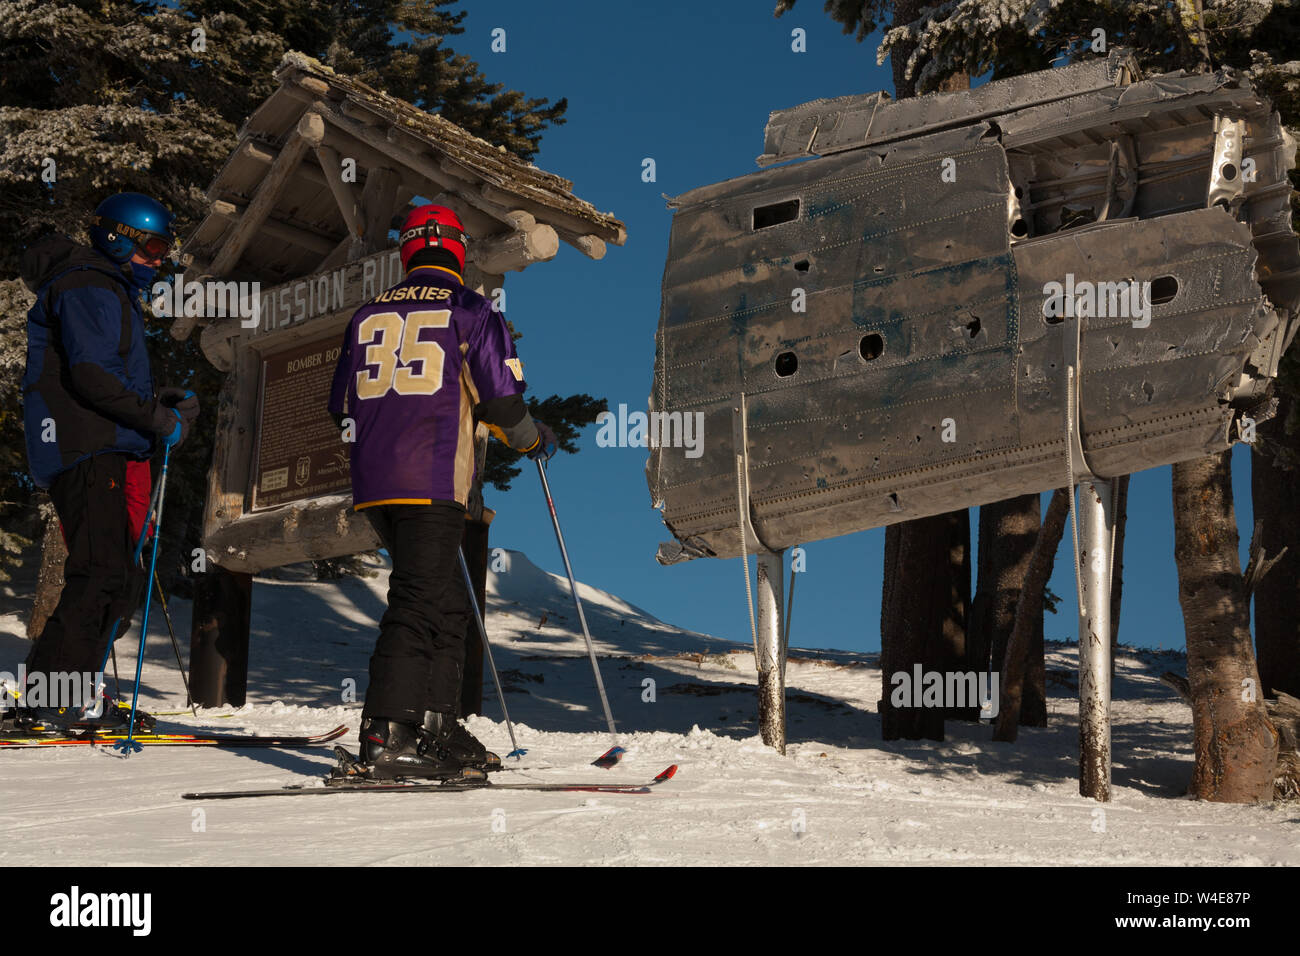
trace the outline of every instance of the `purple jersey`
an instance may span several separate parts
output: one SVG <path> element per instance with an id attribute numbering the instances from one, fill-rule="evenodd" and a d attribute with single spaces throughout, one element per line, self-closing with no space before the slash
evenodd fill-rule
<path id="1" fill-rule="evenodd" d="M 523 393 L 526 387 L 506 319 L 482 296 L 465 288 L 450 272 L 436 267 L 420 267 L 360 308 L 350 320 L 331 388 L 330 411 L 355 421 L 355 440 L 351 445 L 351 476 L 355 508 L 384 504 L 421 504 L 451 499 L 465 505 L 474 475 L 473 410 L 477 403 Z"/>

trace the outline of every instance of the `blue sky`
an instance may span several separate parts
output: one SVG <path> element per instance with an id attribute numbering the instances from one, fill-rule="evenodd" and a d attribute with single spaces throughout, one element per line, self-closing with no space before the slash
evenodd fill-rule
<path id="1" fill-rule="evenodd" d="M 568 124 L 546 132 L 537 165 L 574 181 L 575 193 L 626 222 L 629 240 L 596 263 L 564 244 L 555 260 L 506 277 L 507 314 L 524 337 L 518 344 L 534 395 L 586 393 L 644 410 L 651 383 L 661 282 L 671 217 L 662 197 L 754 171 L 769 111 L 824 97 L 893 88 L 888 68 L 875 65 L 876 36 L 859 45 L 824 14 L 820 0 L 806 0 L 779 21 L 772 16 L 774 1 L 634 4 L 579 2 L 547 4 L 504 0 L 471 7 L 454 49 L 479 61 L 488 78 L 536 96 L 569 98 Z M 670 537 L 648 499 L 644 449 L 598 448 L 593 425 L 583 436 L 581 454 L 554 458 L 548 475 L 578 579 L 612 592 L 673 624 L 741 642 L 750 638 L 741 561 L 698 560 L 665 569 L 653 561 L 657 545 Z M 807 571 L 798 578 L 791 645 L 878 651 L 883 529 L 806 544 Z M 1145 646 L 1183 647 L 1184 636 L 1174 560 L 1170 468 L 1132 477 L 1121 641 Z M 564 573 L 539 485 L 530 463 L 509 493 L 488 490 L 488 504 L 498 512 L 491 534 L 493 545 L 523 550 L 540 566 Z M 1067 529 L 1050 587 L 1063 598 L 1059 613 L 1047 617 L 1047 637 L 1074 640 L 1076 613 Z M 1233 460 L 1239 527 L 1250 529 L 1249 453 L 1239 445 Z M 791 52 L 791 30 L 806 30 L 807 53 Z M 506 53 L 491 52 L 492 30 L 506 30 Z M 642 161 L 655 159 L 657 182 L 642 182 Z"/>

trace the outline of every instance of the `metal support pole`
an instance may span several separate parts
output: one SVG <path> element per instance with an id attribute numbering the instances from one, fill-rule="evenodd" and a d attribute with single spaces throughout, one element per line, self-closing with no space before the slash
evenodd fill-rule
<path id="1" fill-rule="evenodd" d="M 784 755 L 786 746 L 785 692 L 784 681 L 786 657 L 783 621 L 783 552 L 760 551 L 757 556 L 756 633 L 755 655 L 758 673 L 760 730 L 764 742 Z"/>
<path id="2" fill-rule="evenodd" d="M 1111 770 L 1111 735 L 1110 712 L 1111 690 L 1111 572 L 1114 520 L 1112 481 L 1093 478 L 1079 483 L 1079 519 L 1082 529 L 1076 564 L 1081 596 L 1079 611 L 1080 794 L 1105 802 L 1110 800 Z"/>

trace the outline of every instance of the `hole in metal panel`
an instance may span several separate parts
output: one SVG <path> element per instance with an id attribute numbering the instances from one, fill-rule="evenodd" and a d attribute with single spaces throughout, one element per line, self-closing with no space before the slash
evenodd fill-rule
<path id="1" fill-rule="evenodd" d="M 788 377 L 796 372 L 798 365 L 797 357 L 793 351 L 786 351 L 777 355 L 774 365 L 776 373 L 779 377 Z"/>
<path id="2" fill-rule="evenodd" d="M 965 325 L 971 339 L 976 338 L 981 329 L 981 319 L 977 316 L 973 316 L 971 321 Z"/>
<path id="3" fill-rule="evenodd" d="M 1237 174 L 1237 170 L 1234 164 L 1230 163 L 1226 163 L 1221 166 L 1220 172 L 1222 177 L 1225 181 L 1231 182 L 1236 179 Z"/>
<path id="4" fill-rule="evenodd" d="M 799 272 L 807 272 L 810 267 L 810 262 L 805 258 L 794 263 L 793 269 Z"/>
<path id="5" fill-rule="evenodd" d="M 1179 285 L 1177 278 L 1171 275 L 1157 277 L 1150 284 L 1150 298 L 1151 304 L 1163 304 L 1172 301 L 1178 293 Z"/>
<path id="6" fill-rule="evenodd" d="M 1011 234 L 1017 238 L 1022 238 L 1028 235 L 1028 227 L 1024 218 L 1017 218 L 1012 225 L 1011 230 Z"/>
<path id="7" fill-rule="evenodd" d="M 753 229 L 757 230 L 792 221 L 798 217 L 800 201 L 797 199 L 756 207 L 753 211 Z"/>
<path id="8" fill-rule="evenodd" d="M 864 360 L 869 361 L 876 359 L 882 354 L 884 345 L 883 338 L 879 333 L 869 333 L 860 339 L 859 353 Z"/>

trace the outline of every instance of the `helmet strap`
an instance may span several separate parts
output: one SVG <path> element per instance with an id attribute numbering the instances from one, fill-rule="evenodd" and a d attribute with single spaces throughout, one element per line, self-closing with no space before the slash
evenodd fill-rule
<path id="1" fill-rule="evenodd" d="M 462 230 L 448 224 L 432 221 L 411 228 L 403 232 L 399 237 L 399 247 L 415 239 L 423 237 L 425 248 L 440 247 L 448 240 L 460 243 L 464 249 L 468 250 L 468 238 Z"/>

